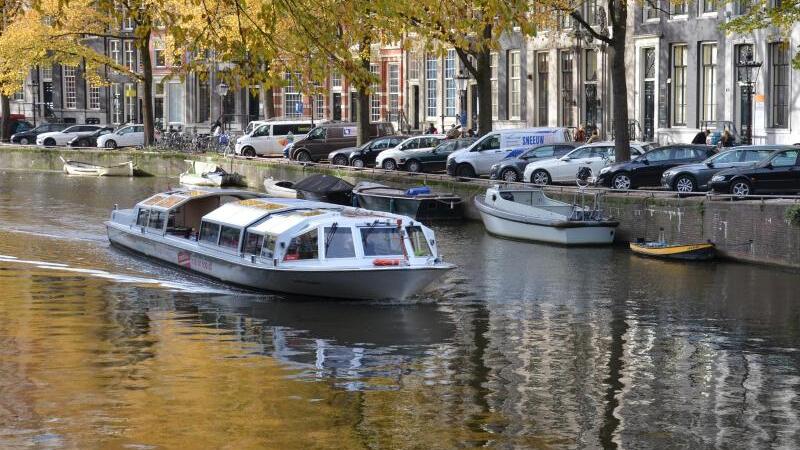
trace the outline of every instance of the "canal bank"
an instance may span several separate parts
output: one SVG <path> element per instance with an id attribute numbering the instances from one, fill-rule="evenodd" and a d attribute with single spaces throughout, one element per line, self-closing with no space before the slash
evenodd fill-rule
<path id="1" fill-rule="evenodd" d="M 736 260 L 789 267 L 800 268 L 800 224 L 792 223 L 787 217 L 787 210 L 798 207 L 798 201 L 778 199 L 738 201 L 701 196 L 681 199 L 670 193 L 632 191 L 625 193 L 607 192 L 602 199 L 605 210 L 621 222 L 616 239 L 623 243 L 641 238 L 657 239 L 662 229 L 667 240 L 674 242 L 714 242 L 722 256 Z M 251 188 L 262 189 L 264 177 L 295 181 L 314 173 L 324 173 L 340 177 L 354 183 L 365 179 L 399 187 L 408 187 L 426 184 L 436 190 L 455 193 L 466 200 L 468 218 L 479 219 L 470 199 L 475 195 L 483 193 L 490 180 L 457 181 L 445 175 L 390 172 L 381 170 L 335 167 L 325 164 L 301 164 L 278 159 L 224 159 L 217 156 L 191 155 L 180 153 L 59 149 L 47 149 L 5 146 L 0 149 L 0 169 L 47 171 L 60 171 L 62 166 L 61 157 L 105 165 L 133 160 L 139 170 L 152 176 L 176 178 L 184 169 L 184 159 L 211 159 L 227 170 L 242 174 Z M 548 195 L 571 202 L 575 197 L 575 189 L 570 187 L 553 187 L 547 189 Z"/>

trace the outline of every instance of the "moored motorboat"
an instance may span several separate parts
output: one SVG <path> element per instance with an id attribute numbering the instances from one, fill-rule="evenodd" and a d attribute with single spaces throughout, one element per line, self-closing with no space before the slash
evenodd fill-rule
<path id="1" fill-rule="evenodd" d="M 69 175 L 84 176 L 125 176 L 130 177 L 134 175 L 134 165 L 132 161 L 107 166 L 97 165 L 89 163 L 71 160 L 66 160 L 62 157 L 60 157 L 63 163 L 63 172 Z"/>
<path id="2" fill-rule="evenodd" d="M 322 174 L 313 174 L 293 184 L 292 188 L 297 192 L 297 198 L 315 201 L 331 203 L 342 205 L 352 205 L 352 191 L 354 186 L 350 183 L 340 178 L 334 176 Z"/>
<path id="3" fill-rule="evenodd" d="M 237 186 L 242 184 L 242 177 L 237 173 L 229 173 L 220 167 L 216 163 L 191 160 L 185 160 L 188 166 L 186 171 L 180 174 L 179 179 L 181 184 L 196 186 L 216 187 L 231 186 Z"/>
<path id="4" fill-rule="evenodd" d="M 438 220 L 459 219 L 463 218 L 463 201 L 458 195 L 432 192 L 429 187 L 425 186 L 408 189 L 398 189 L 371 182 L 360 182 L 353 189 L 353 195 L 357 200 L 359 206 L 372 210 L 396 213 L 422 220 Z"/>
<path id="5" fill-rule="evenodd" d="M 597 195 L 591 205 L 572 204 L 551 199 L 539 188 L 527 188 L 523 187 L 505 188 L 494 186 L 489 188 L 483 196 L 475 196 L 474 202 L 488 231 L 499 236 L 517 239 L 547 242 L 566 245 L 586 245 L 609 244 L 613 241 L 618 222 L 605 217 L 600 210 Z"/>
<path id="6" fill-rule="evenodd" d="M 665 242 L 631 242 L 629 245 L 631 251 L 638 255 L 664 259 L 699 261 L 712 260 L 715 256 L 715 245 L 711 243 L 681 244 L 669 244 Z"/>
<path id="7" fill-rule="evenodd" d="M 353 299 L 403 299 L 415 294 L 454 266 L 441 261 L 433 231 L 412 219 L 398 215 L 298 199 L 277 199 L 246 191 L 232 190 L 183 189 L 156 194 L 127 210 L 114 210 L 106 225 L 109 239 L 112 244 L 230 283 L 260 290 L 325 297 Z"/>
<path id="8" fill-rule="evenodd" d="M 277 181 L 270 177 L 264 180 L 264 187 L 267 193 L 270 197 L 283 198 L 297 198 L 297 191 L 293 187 L 294 183 L 290 181 Z"/>

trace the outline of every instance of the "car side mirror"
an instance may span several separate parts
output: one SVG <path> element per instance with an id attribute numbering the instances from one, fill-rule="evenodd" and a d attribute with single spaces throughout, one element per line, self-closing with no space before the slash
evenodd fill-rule
<path id="1" fill-rule="evenodd" d="M 768 169 L 773 169 L 774 166 L 773 165 L 771 161 L 769 162 L 768 162 L 763 166 Z"/>
<path id="2" fill-rule="evenodd" d="M 706 166 L 710 168 L 713 168 L 714 167 L 714 163 L 710 161 L 708 162 L 706 162 Z"/>
<path id="3" fill-rule="evenodd" d="M 649 165 L 649 163 L 648 159 L 644 158 L 640 159 L 640 162 L 646 165 Z"/>

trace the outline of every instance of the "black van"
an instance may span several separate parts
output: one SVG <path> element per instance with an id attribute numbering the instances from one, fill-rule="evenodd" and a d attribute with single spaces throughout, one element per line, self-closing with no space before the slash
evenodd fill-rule
<path id="1" fill-rule="evenodd" d="M 326 158 L 330 152 L 342 148 L 355 146 L 357 138 L 357 122 L 328 122 L 313 129 L 309 132 L 306 138 L 295 142 L 289 155 L 292 160 L 317 162 Z M 394 126 L 388 122 L 370 123 L 368 140 L 378 137 L 394 134 Z"/>

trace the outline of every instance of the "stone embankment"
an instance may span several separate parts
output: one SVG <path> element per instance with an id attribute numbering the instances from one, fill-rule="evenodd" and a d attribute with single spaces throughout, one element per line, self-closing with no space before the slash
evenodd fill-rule
<path id="1" fill-rule="evenodd" d="M 652 191 L 602 192 L 601 200 L 606 212 L 621 221 L 617 239 L 622 243 L 640 238 L 657 239 L 661 229 L 669 242 L 714 242 L 721 255 L 731 259 L 796 268 L 800 268 L 800 225 L 787 218 L 787 210 L 800 207 L 800 200 L 767 198 L 734 202 L 729 198 L 706 196 L 679 198 L 673 193 Z M 0 169 L 47 171 L 61 171 L 61 157 L 104 165 L 133 160 L 140 171 L 153 176 L 176 178 L 185 168 L 184 158 L 216 160 L 226 170 L 242 174 L 251 188 L 262 190 L 264 177 L 295 181 L 313 173 L 324 173 L 337 176 L 352 182 L 371 180 L 398 187 L 427 185 L 436 190 L 456 193 L 467 201 L 467 214 L 470 219 L 479 219 L 471 201 L 473 195 L 483 193 L 490 180 L 459 181 L 445 175 L 390 172 L 378 169 L 359 169 L 331 166 L 327 164 L 301 164 L 280 159 L 225 159 L 218 156 L 190 155 L 179 153 L 61 149 L 4 146 L 0 150 Z M 547 189 L 548 195 L 567 201 L 581 198 L 573 187 L 553 187 Z M 595 190 L 588 190 L 584 201 L 593 201 Z"/>

